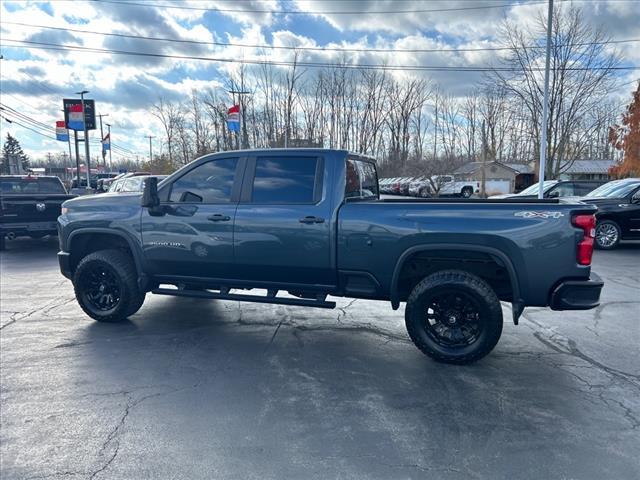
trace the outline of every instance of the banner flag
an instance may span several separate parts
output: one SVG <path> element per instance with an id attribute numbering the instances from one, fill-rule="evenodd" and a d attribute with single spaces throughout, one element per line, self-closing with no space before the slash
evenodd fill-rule
<path id="1" fill-rule="evenodd" d="M 233 105 L 228 111 L 227 121 L 227 125 L 229 130 L 235 132 L 240 132 L 240 105 Z"/>
<path id="2" fill-rule="evenodd" d="M 66 130 L 65 122 L 64 120 L 60 121 L 56 121 L 56 139 L 59 141 L 69 141 L 69 136 L 67 128 Z"/>
<path id="3" fill-rule="evenodd" d="M 111 134 L 107 133 L 102 141 L 103 151 L 103 156 L 104 158 L 104 153 L 108 150 L 110 150 L 110 135 Z"/>
<path id="4" fill-rule="evenodd" d="M 73 130 L 84 130 L 84 118 L 82 106 L 81 104 L 78 104 L 69 106 L 69 114 L 68 127 Z"/>

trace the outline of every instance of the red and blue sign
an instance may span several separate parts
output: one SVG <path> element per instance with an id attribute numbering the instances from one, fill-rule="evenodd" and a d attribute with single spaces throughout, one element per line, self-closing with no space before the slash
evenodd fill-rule
<path id="1" fill-rule="evenodd" d="M 77 104 L 69 106 L 68 121 L 68 125 L 69 129 L 76 130 L 84 130 L 84 118 L 83 109 L 81 104 Z"/>
<path id="2" fill-rule="evenodd" d="M 60 121 L 56 121 L 56 139 L 59 141 L 68 141 L 69 139 L 69 135 L 64 120 Z"/>
<path id="3" fill-rule="evenodd" d="M 235 132 L 240 132 L 240 105 L 233 105 L 228 111 L 227 122 L 227 126 L 230 131 Z"/>

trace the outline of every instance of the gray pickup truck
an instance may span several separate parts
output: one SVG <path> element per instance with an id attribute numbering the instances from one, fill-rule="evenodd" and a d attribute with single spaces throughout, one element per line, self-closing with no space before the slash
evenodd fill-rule
<path id="1" fill-rule="evenodd" d="M 85 312 L 97 321 L 118 322 L 140 310 L 147 293 L 328 308 L 336 306 L 327 295 L 390 301 L 393 310 L 406 301 L 405 318 L 409 335 L 419 349 L 439 361 L 462 364 L 478 360 L 490 352 L 499 340 L 503 323 L 501 301 L 511 303 L 515 324 L 526 306 L 549 307 L 555 310 L 596 308 L 603 284 L 591 270 L 596 207 L 557 200 L 380 199 L 375 160 L 345 151 L 313 149 L 226 151 L 198 158 L 157 185 L 155 179 L 148 181 L 142 194 L 109 194 L 66 201 L 58 221 L 61 250 L 58 255 L 62 273 L 73 281 L 77 300 Z M 265 295 L 244 291 L 261 288 Z"/>

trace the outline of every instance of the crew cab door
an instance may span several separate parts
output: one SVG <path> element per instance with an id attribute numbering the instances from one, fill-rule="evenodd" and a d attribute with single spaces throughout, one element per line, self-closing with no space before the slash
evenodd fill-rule
<path id="1" fill-rule="evenodd" d="M 186 283 L 190 277 L 209 278 L 231 278 L 233 274 L 233 230 L 241 180 L 245 163 L 243 159 L 234 156 L 224 157 L 217 156 L 210 160 L 199 163 L 168 184 L 162 184 L 159 193 L 161 201 L 160 214 L 151 214 L 148 209 L 143 209 L 141 221 L 141 233 L 144 253 L 152 273 L 160 277 L 184 277 Z"/>
<path id="2" fill-rule="evenodd" d="M 331 286 L 336 284 L 336 273 L 331 260 L 333 246 L 331 197 L 326 194 L 328 187 L 325 180 L 329 178 L 331 164 L 318 155 L 296 152 L 280 152 L 249 157 L 240 200 L 236 214 L 234 248 L 237 274 L 244 280 L 256 282 L 272 282 L 292 284 Z"/>

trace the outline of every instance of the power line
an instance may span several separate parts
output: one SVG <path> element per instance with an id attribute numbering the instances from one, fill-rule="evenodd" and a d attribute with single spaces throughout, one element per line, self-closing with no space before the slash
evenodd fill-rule
<path id="1" fill-rule="evenodd" d="M 22 126 L 24 125 L 18 123 L 18 120 L 25 122 L 31 127 L 42 130 L 50 134 L 55 133 L 55 129 L 46 124 L 19 112 L 8 105 L 2 104 L 2 109 L 6 114 L 15 117 L 8 120 Z M 113 148 L 121 151 L 122 154 L 132 155 L 135 154 L 133 151 L 115 144 L 112 144 Z M 102 144 L 99 140 L 90 138 L 90 143 L 95 145 Z M 41 134 L 47 136 L 49 135 L 43 134 Z"/>
<path id="2" fill-rule="evenodd" d="M 410 65 L 360 64 L 348 64 L 302 61 L 245 60 L 241 59 L 207 57 L 184 55 L 152 53 L 65 45 L 43 42 L 38 42 L 5 38 L 4 41 L 20 43 L 27 45 L 4 45 L 4 48 L 15 48 L 86 52 L 108 54 L 191 60 L 215 62 L 221 63 L 284 66 L 294 66 L 315 68 L 320 67 L 325 67 L 341 69 L 422 71 L 485 72 L 499 71 L 506 72 L 514 72 L 521 71 L 521 68 L 505 67 L 496 67 L 486 66 L 482 67 L 456 66 L 451 67 L 443 66 Z M 615 67 L 592 68 L 586 67 L 568 67 L 563 70 L 571 71 L 620 70 L 620 71 L 640 69 L 640 66 L 619 66 Z M 529 71 L 543 71 L 543 68 L 528 68 Z"/>
<path id="3" fill-rule="evenodd" d="M 21 71 L 21 73 L 23 73 L 33 80 L 41 90 L 51 94 L 53 94 L 57 95 L 59 93 L 44 84 L 40 81 L 27 72 L 25 71 Z"/>
<path id="4" fill-rule="evenodd" d="M 0 109 L 10 111 L 10 112 L 22 117 L 26 120 L 32 121 L 34 123 L 42 127 L 43 128 L 50 128 L 50 126 L 44 123 L 34 119 L 26 115 L 19 112 L 13 108 L 3 103 L 0 103 Z"/>
<path id="5" fill-rule="evenodd" d="M 373 52 L 380 53 L 421 53 L 454 52 L 506 51 L 513 49 L 509 47 L 489 47 L 467 48 L 441 48 L 419 49 L 393 49 L 371 48 L 325 47 L 293 46 L 281 46 L 262 44 L 243 44 L 228 42 L 213 42 L 163 37 L 159 37 L 95 31 L 81 29 L 32 24 L 18 22 L 0 21 L 0 24 L 12 25 L 69 32 L 124 38 L 185 44 L 231 47 L 304 51 L 360 52 L 367 53 Z M 596 42 L 586 42 L 570 44 L 559 44 L 555 47 L 570 47 L 640 42 L 639 38 Z M 533 45 L 522 48 L 529 49 L 545 49 L 543 45 Z"/>
<path id="6" fill-rule="evenodd" d="M 0 94 L 8 96 L 21 103 L 31 108 L 32 110 L 40 112 L 42 110 L 38 108 L 29 103 L 24 100 L 17 97 L 0 89 Z"/>
<path id="7" fill-rule="evenodd" d="M 121 5 L 185 10 L 226 13 L 251 13 L 272 14 L 295 15 L 357 15 L 380 14 L 388 15 L 393 14 L 428 13 L 496 9 L 508 8 L 523 5 L 529 5 L 546 4 L 548 0 L 537 0 L 518 3 L 479 5 L 464 7 L 432 8 L 426 9 L 405 9 L 383 10 L 373 10 L 369 11 L 361 10 L 308 11 L 298 10 L 247 9 L 215 8 L 199 7 L 188 5 L 179 5 L 148 3 L 132 1 L 112 0 L 93 0 L 94 2 Z M 569 0 L 559 0 L 562 1 L 571 1 Z"/>
<path id="8" fill-rule="evenodd" d="M 159 4 L 148 2 L 113 0 L 92 0 L 98 3 L 106 3 L 119 5 L 186 10 L 210 12 L 231 13 L 249 13 L 272 14 L 295 15 L 364 15 L 381 14 L 385 15 L 400 14 L 434 13 L 443 12 L 452 12 L 508 8 L 520 6 L 536 5 L 547 4 L 547 0 L 541 0 L 523 1 L 516 3 L 487 4 L 464 7 L 430 8 L 426 9 L 405 9 L 383 10 L 344 10 L 322 11 L 290 10 L 256 9 L 242 9 L 198 7 L 189 5 L 183 5 Z M 556 0 L 560 3 L 567 2 L 584 2 L 592 0 Z M 633 2 L 639 0 L 611 0 L 622 2 Z"/>
<path id="9" fill-rule="evenodd" d="M 7 118 L 6 116 L 0 114 L 0 117 L 4 119 L 10 123 L 15 124 L 21 127 L 40 135 L 53 140 L 57 140 L 56 138 L 48 135 L 36 130 L 33 128 L 26 126 L 22 124 L 16 120 Z"/>

